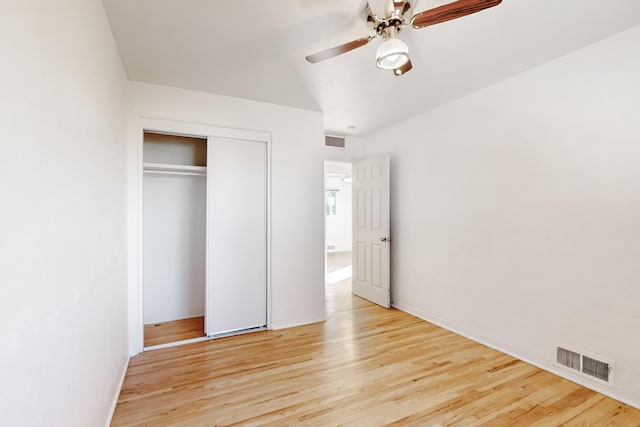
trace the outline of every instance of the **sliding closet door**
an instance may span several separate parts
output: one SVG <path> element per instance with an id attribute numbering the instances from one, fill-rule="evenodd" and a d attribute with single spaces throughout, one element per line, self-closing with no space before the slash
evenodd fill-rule
<path id="1" fill-rule="evenodd" d="M 208 141 L 207 163 L 208 167 L 207 186 L 207 335 L 213 335 L 266 326 L 266 305 L 267 263 L 266 240 L 267 236 L 266 221 L 267 189 L 266 182 L 266 144 L 262 142 L 226 139 L 210 137 Z"/>

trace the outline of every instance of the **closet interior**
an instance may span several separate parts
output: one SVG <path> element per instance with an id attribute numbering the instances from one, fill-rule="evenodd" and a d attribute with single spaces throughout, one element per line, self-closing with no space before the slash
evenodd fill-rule
<path id="1" fill-rule="evenodd" d="M 181 341 L 205 336 L 206 256 L 207 138 L 192 137 L 144 132 L 143 151 L 143 299 L 144 346 L 147 347 Z"/>

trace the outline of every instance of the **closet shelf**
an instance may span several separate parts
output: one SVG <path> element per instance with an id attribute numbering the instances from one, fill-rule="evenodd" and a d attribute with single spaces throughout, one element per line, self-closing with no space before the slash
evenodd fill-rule
<path id="1" fill-rule="evenodd" d="M 201 175 L 206 175 L 207 170 L 207 166 L 203 166 L 181 165 L 175 164 L 153 163 L 146 162 L 142 164 L 145 172 L 160 173 L 178 174 Z"/>

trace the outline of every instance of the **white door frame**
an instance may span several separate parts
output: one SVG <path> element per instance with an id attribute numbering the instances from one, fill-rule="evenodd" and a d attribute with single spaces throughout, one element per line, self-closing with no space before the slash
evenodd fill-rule
<path id="1" fill-rule="evenodd" d="M 135 272 L 129 270 L 128 288 L 129 300 L 129 319 L 135 319 L 134 323 L 129 320 L 129 328 L 130 340 L 134 348 L 130 349 L 132 355 L 140 353 L 144 350 L 143 288 L 143 183 L 143 153 L 144 131 L 149 131 L 172 135 L 203 137 L 201 138 L 218 137 L 250 141 L 262 142 L 266 143 L 266 183 L 267 187 L 266 194 L 266 255 L 267 329 L 270 329 L 272 314 L 271 293 L 271 241 L 271 132 L 221 127 L 214 125 L 203 124 L 146 117 L 139 117 L 136 127 L 135 168 L 136 168 L 135 187 L 129 184 L 129 191 L 133 190 L 135 194 L 129 196 L 129 200 L 136 202 L 135 222 L 130 220 L 128 234 L 129 244 L 129 262 L 135 263 Z"/>

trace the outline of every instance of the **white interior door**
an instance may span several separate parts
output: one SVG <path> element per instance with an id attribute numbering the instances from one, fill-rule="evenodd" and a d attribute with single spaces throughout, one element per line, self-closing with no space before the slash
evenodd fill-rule
<path id="1" fill-rule="evenodd" d="M 353 187 L 352 191 L 353 203 L 353 270 L 352 285 L 353 293 L 386 308 L 390 307 L 390 166 L 389 155 L 383 155 L 358 161 L 353 164 Z"/>
<path id="2" fill-rule="evenodd" d="M 266 200 L 267 194 L 266 143 L 260 142 L 210 137 L 208 141 L 207 159 L 207 277 L 206 332 L 208 336 L 266 326 L 267 248 Z"/>

